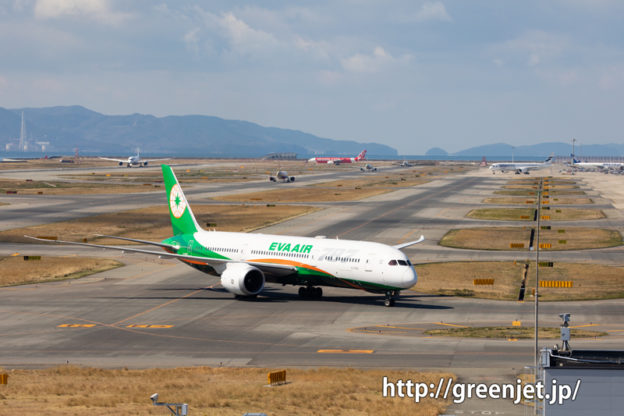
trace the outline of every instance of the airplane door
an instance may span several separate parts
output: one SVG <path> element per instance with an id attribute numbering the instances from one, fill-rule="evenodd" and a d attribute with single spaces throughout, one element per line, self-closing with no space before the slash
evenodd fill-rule
<path id="1" fill-rule="evenodd" d="M 377 260 L 374 253 L 368 253 L 365 260 L 363 265 L 363 269 L 365 273 L 373 273 L 375 268 L 375 264 Z"/>

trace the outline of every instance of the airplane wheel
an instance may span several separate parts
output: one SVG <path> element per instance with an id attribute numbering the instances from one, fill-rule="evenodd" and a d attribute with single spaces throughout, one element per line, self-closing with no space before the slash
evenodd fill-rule
<path id="1" fill-rule="evenodd" d="M 307 288 L 305 287 L 300 287 L 298 291 L 299 296 L 303 298 L 305 298 L 307 294 Z"/>
<path id="2" fill-rule="evenodd" d="M 384 304 L 386 307 L 390 307 L 393 306 L 393 302 L 394 303 L 392 299 L 385 298 L 387 299 L 384 300 Z"/>
<path id="3" fill-rule="evenodd" d="M 317 298 L 321 298 L 323 294 L 322 288 L 318 287 L 315 287 L 314 290 L 314 297 Z"/>

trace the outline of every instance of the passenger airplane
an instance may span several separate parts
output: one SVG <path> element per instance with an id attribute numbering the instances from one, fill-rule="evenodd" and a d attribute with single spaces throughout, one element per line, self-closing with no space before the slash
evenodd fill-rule
<path id="1" fill-rule="evenodd" d="M 618 162 L 581 162 L 575 158 L 574 154 L 572 154 L 572 167 L 591 168 L 603 169 L 614 170 L 618 170 L 624 169 L 624 163 Z"/>
<path id="2" fill-rule="evenodd" d="M 424 235 L 417 240 L 392 246 L 373 242 L 291 236 L 209 231 L 204 230 L 199 226 L 171 167 L 163 164 L 162 169 L 174 236 L 159 242 L 146 241 L 122 237 L 111 237 L 116 239 L 152 245 L 163 249 L 167 252 L 55 240 L 51 242 L 103 248 L 154 255 L 164 258 L 175 258 L 205 273 L 220 276 L 222 286 L 237 297 L 254 297 L 261 293 L 266 282 L 301 286 L 298 293 L 302 297 L 322 297 L 322 290 L 319 286 L 350 288 L 385 294 L 384 306 L 392 306 L 402 290 L 416 285 L 417 275 L 407 256 L 399 250 L 424 241 Z M 52 241 L 39 238 L 29 237 L 41 241 Z"/>
<path id="3" fill-rule="evenodd" d="M 169 160 L 169 158 L 157 159 L 153 159 L 147 160 L 140 157 L 138 149 L 137 150 L 137 154 L 133 156 L 129 156 L 128 158 L 123 160 L 119 159 L 99 157 L 99 159 L 114 161 L 118 162 L 118 166 L 122 166 L 126 163 L 128 168 L 134 166 L 138 166 L 140 167 L 147 166 L 149 162 L 160 161 L 165 160 Z"/>
<path id="4" fill-rule="evenodd" d="M 275 176 L 269 176 L 269 180 L 272 182 L 276 182 L 280 181 L 288 183 L 296 181 L 294 176 L 289 176 L 287 172 L 285 171 L 279 170 L 276 174 Z"/>
<path id="5" fill-rule="evenodd" d="M 544 162 L 539 163 L 517 162 L 518 163 L 511 162 L 493 163 L 489 168 L 494 175 L 497 170 L 503 173 L 507 171 L 512 171 L 518 174 L 525 173 L 523 174 L 528 174 L 531 170 L 535 170 L 551 166 L 553 157 L 551 154 Z"/>
<path id="6" fill-rule="evenodd" d="M 309 159 L 308 162 L 331 164 L 338 165 L 342 163 L 352 163 L 360 161 L 365 160 L 366 150 L 361 151 L 356 157 L 314 157 Z"/>

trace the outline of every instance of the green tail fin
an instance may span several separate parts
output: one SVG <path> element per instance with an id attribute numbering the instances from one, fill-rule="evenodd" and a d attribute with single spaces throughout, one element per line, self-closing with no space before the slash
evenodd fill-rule
<path id="1" fill-rule="evenodd" d="M 164 164 L 161 165 L 168 203 L 169 207 L 170 217 L 173 229 L 174 236 L 182 234 L 193 234 L 201 229 L 196 220 L 187 201 L 175 175 L 170 166 Z"/>

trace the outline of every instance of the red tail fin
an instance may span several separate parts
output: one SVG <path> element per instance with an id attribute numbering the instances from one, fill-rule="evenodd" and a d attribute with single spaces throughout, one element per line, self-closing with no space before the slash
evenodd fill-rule
<path id="1" fill-rule="evenodd" d="M 360 153 L 355 159 L 357 161 L 363 160 L 365 159 L 366 151 L 367 153 L 366 149 L 361 152 Z"/>

